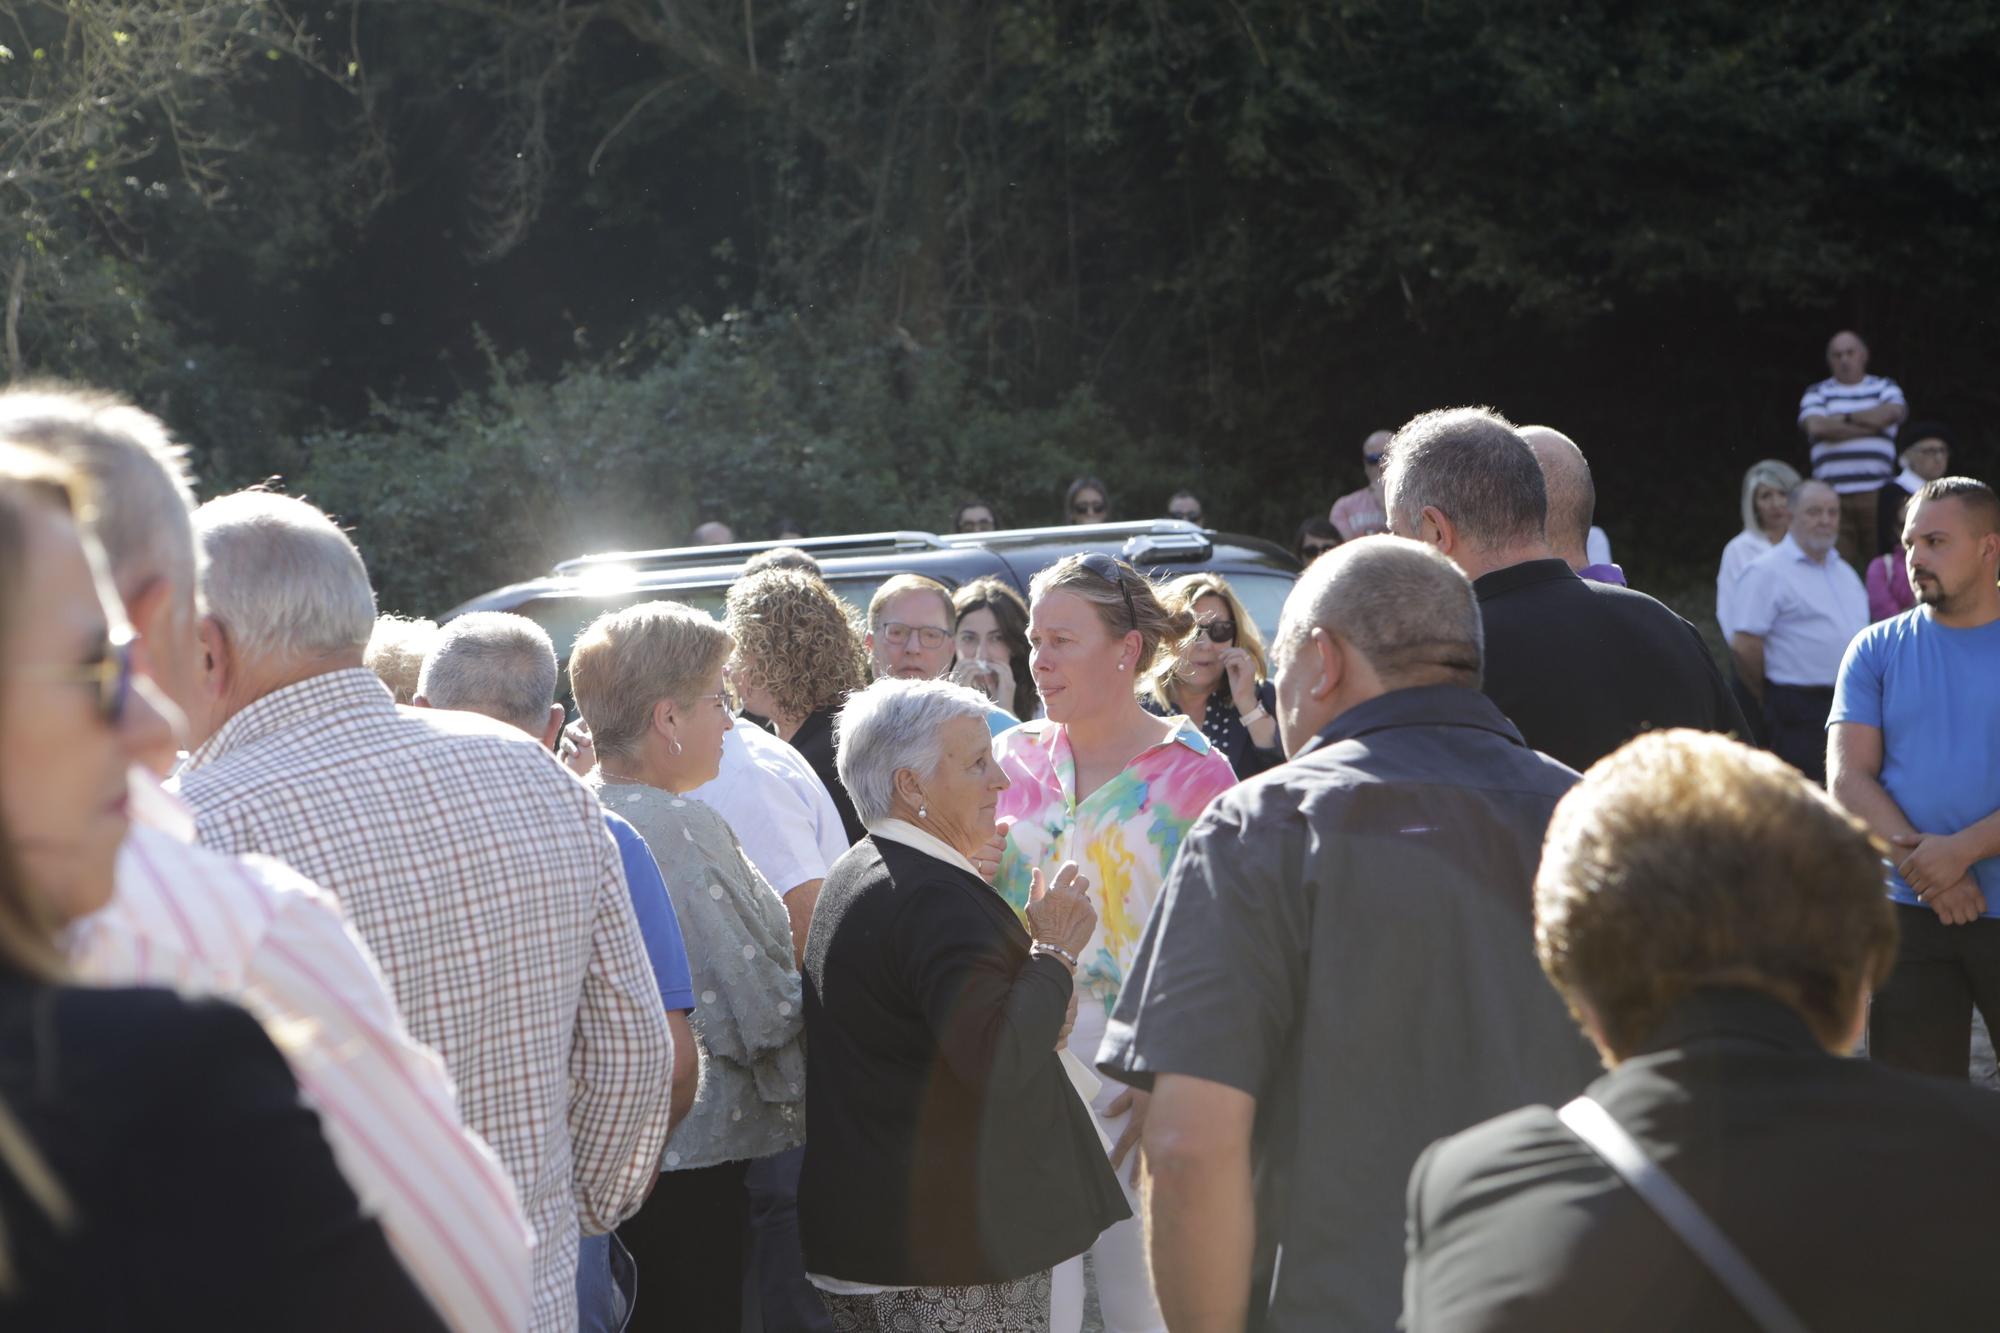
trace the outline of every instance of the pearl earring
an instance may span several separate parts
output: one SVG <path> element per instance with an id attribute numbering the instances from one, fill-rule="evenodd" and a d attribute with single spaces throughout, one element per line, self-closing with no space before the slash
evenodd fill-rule
<path id="1" fill-rule="evenodd" d="M 918 812 L 919 818 L 927 818 L 927 807 L 921 801 Z"/>

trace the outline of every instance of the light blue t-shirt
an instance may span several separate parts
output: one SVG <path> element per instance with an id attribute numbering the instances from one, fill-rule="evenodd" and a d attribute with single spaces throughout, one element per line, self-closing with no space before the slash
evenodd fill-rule
<path id="1" fill-rule="evenodd" d="M 1018 719 L 1005 709 L 994 705 L 988 705 L 986 721 L 991 736 L 996 737 L 1020 723 Z"/>
<path id="2" fill-rule="evenodd" d="M 618 848 L 644 947 L 666 1011 L 689 1011 L 695 1008 L 691 977 L 683 933 L 658 865 L 646 841 L 632 823 L 608 809 L 603 816 Z"/>
<path id="3" fill-rule="evenodd" d="M 1952 628 L 1936 624 L 1928 607 L 1919 607 L 1866 628 L 1849 646 L 1841 664 L 1829 723 L 1852 722 L 1879 728 L 1883 734 L 1881 784 L 1918 831 L 1951 835 L 2000 809 L 2000 620 L 1977 628 Z M 1986 900 L 1985 917 L 2000 918 L 2000 856 L 1976 861 L 1972 872 Z M 1901 877 L 1892 875 L 1892 899 L 1912 906 L 1920 903 Z"/>

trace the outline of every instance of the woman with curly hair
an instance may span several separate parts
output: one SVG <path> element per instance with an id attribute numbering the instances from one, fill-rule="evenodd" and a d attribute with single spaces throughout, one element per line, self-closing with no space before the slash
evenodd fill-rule
<path id="1" fill-rule="evenodd" d="M 769 569 L 738 580 L 730 587 L 725 603 L 725 625 L 736 645 L 728 679 L 746 710 L 769 720 L 773 732 L 793 745 L 824 782 L 837 807 L 850 845 L 866 832 L 836 771 L 833 719 L 849 693 L 864 686 L 866 654 L 845 607 L 822 581 L 793 569 Z"/>

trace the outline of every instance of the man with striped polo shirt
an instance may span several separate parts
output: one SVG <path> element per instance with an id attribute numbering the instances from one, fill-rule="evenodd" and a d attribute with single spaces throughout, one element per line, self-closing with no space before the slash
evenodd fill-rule
<path id="1" fill-rule="evenodd" d="M 1843 330 L 1830 339 L 1826 355 L 1832 376 L 1809 387 L 1802 396 L 1798 420 L 1811 446 L 1812 478 L 1831 484 L 1840 496 L 1841 514 L 1838 548 L 1842 557 L 1858 569 L 1872 559 L 1877 550 L 1877 491 L 1897 473 L 1896 428 L 1908 416 L 1904 395 L 1894 380 L 1866 373 L 1870 350 L 1855 332 Z"/>

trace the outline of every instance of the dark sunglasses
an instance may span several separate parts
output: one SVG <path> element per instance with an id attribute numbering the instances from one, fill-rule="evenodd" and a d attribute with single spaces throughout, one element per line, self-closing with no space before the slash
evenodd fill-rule
<path id="1" fill-rule="evenodd" d="M 1137 629 L 1136 609 L 1122 568 L 1119 563 L 1111 557 L 1102 553 L 1091 553 L 1081 557 L 1080 565 L 1104 580 L 1117 586 L 1123 597 L 1127 609 L 1129 628 Z"/>
<path id="2" fill-rule="evenodd" d="M 1097 502 L 1078 501 L 1072 504 L 1071 509 L 1072 514 L 1100 514 L 1105 513 L 1107 508 L 1106 503 L 1101 501 Z"/>
<path id="3" fill-rule="evenodd" d="M 1335 548 L 1339 543 L 1307 543 L 1300 548 L 1302 556 L 1307 562 Z"/>
<path id="4" fill-rule="evenodd" d="M 1229 620 L 1215 620 L 1197 626 L 1197 633 L 1206 635 L 1211 642 L 1219 645 L 1234 643 L 1236 636 L 1236 624 Z"/>
<path id="5" fill-rule="evenodd" d="M 1366 465 L 1372 466 L 1381 464 L 1386 456 L 1385 453 L 1378 452 L 1374 453 L 1364 454 L 1364 461 Z"/>
<path id="6" fill-rule="evenodd" d="M 1178 520 L 1198 523 L 1202 517 L 1200 509 L 1178 509 L 1169 512 L 1169 517 Z"/>
<path id="7" fill-rule="evenodd" d="M 90 661 L 76 665 L 31 667 L 22 672 L 28 679 L 95 685 L 97 711 L 101 720 L 112 727 L 119 724 L 130 698 L 133 667 L 134 639 L 128 631 L 107 638 L 99 655 Z"/>

